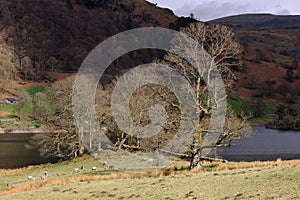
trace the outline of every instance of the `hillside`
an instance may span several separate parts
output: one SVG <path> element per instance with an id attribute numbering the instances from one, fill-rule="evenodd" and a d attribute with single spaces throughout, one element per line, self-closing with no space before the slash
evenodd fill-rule
<path id="1" fill-rule="evenodd" d="M 245 67 L 241 73 L 236 84 L 235 93 L 241 97 L 252 98 L 271 103 L 276 103 L 291 104 L 299 102 L 299 94 L 298 89 L 300 86 L 300 68 L 298 64 L 300 57 L 300 16 L 278 16 L 267 14 L 247 14 L 223 18 L 212 21 L 208 23 L 216 23 L 230 26 L 236 34 L 237 38 L 244 47 L 243 63 Z"/>
<path id="2" fill-rule="evenodd" d="M 177 29 L 189 22 L 196 21 L 189 18 L 178 18 L 171 10 L 160 8 L 155 5 L 144 0 L 108 0 L 104 1 L 98 0 L 86 0 L 24 1 L 20 0 L 14 1 L 0 0 L 0 61 L 6 70 L 10 72 L 9 77 L 16 77 L 17 73 L 21 79 L 39 81 L 60 79 L 60 77 L 66 77 L 60 73 L 76 72 L 84 58 L 94 47 L 107 38 L 115 34 L 129 29 L 141 27 L 154 26 Z M 244 69 L 240 74 L 232 92 L 240 97 L 257 99 L 270 103 L 278 103 L 291 104 L 299 101 L 297 88 L 300 84 L 300 69 L 297 62 L 300 58 L 300 16 L 277 16 L 266 14 L 251 14 L 234 16 L 215 20 L 208 23 L 218 23 L 230 26 L 236 34 L 237 38 L 244 47 L 243 63 Z M 113 69 L 122 69 L 144 63 L 150 62 L 155 58 L 162 55 L 160 51 L 140 50 L 121 57 L 107 70 L 113 75 Z"/>
<path id="3" fill-rule="evenodd" d="M 76 72 L 83 60 L 94 47 L 107 38 L 113 35 L 126 30 L 134 28 L 153 26 L 168 28 L 172 24 L 176 24 L 176 17 L 171 10 L 159 8 L 153 4 L 143 0 L 68 0 L 40 1 L 36 0 L 28 1 L 18 0 L 14 1 L 4 0 L 0 0 L 0 34 L 7 45 L 11 47 L 11 52 L 15 57 L 15 62 L 18 70 L 23 80 L 38 80 L 49 79 L 49 72 Z M 130 54 L 118 63 L 119 67 L 124 63 L 128 66 L 141 62 L 151 61 L 151 56 L 140 56 L 136 59 L 134 54 Z M 142 55 L 148 54 L 148 51 L 141 51 Z M 4 49 L 5 45 L 0 45 L 0 48 Z M 145 60 L 140 61 L 141 57 Z"/>
<path id="4" fill-rule="evenodd" d="M 289 29 L 299 29 L 300 27 L 300 23 L 299 18 L 300 16 L 288 15 L 282 15 L 262 14 L 243 14 L 241 15 L 231 16 L 218 19 L 210 21 L 211 22 L 224 24 L 236 27 L 245 28 L 249 27 L 256 28 L 268 28 Z"/>
<path id="5" fill-rule="evenodd" d="M 177 30 L 188 23 L 197 21 L 194 19 L 175 16 L 171 10 L 160 8 L 155 5 L 144 0 L 70 0 L 40 1 L 36 0 L 28 1 L 18 0 L 14 1 L 0 0 L 0 77 L 9 77 L 15 79 L 19 82 L 27 81 L 42 82 L 50 82 L 67 77 L 69 73 L 75 73 L 86 56 L 93 48 L 107 38 L 117 33 L 133 28 L 153 26 L 169 28 Z M 278 104 L 291 104 L 300 102 L 298 89 L 300 85 L 300 68 L 298 64 L 300 57 L 300 16 L 278 16 L 266 14 L 250 14 L 223 18 L 208 22 L 229 25 L 236 34 L 237 38 L 244 48 L 243 60 L 244 69 L 240 71 L 236 82 L 229 92 L 234 94 L 230 96 L 230 102 L 238 112 L 246 101 L 252 113 L 254 106 L 256 110 L 262 110 L 260 105 L 254 105 L 250 101 L 266 102 L 272 106 L 264 106 L 264 114 L 271 114 L 275 112 Z M 123 55 L 109 67 L 102 81 L 110 81 L 116 70 L 121 71 L 136 65 L 151 62 L 156 58 L 162 56 L 164 52 L 152 50 L 140 50 Z M 2 98 L 12 95 L 0 92 Z"/>

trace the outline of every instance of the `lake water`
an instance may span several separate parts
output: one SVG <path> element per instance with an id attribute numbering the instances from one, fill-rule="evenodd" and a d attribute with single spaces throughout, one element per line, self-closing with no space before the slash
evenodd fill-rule
<path id="1" fill-rule="evenodd" d="M 218 153 L 220 155 L 225 159 L 232 161 L 253 161 L 258 160 L 262 161 L 269 160 L 276 160 L 277 158 L 288 159 L 300 159 L 300 132 L 290 131 L 282 131 L 271 129 L 267 129 L 261 126 L 253 126 L 253 133 L 250 137 L 234 142 L 231 147 L 227 147 L 219 148 Z M 47 163 L 54 160 L 41 158 L 37 149 L 27 149 L 25 146 L 29 141 L 33 134 L 0 134 L 0 168 L 15 168 L 38 164 Z"/>
<path id="2" fill-rule="evenodd" d="M 0 168 L 17 168 L 26 166 L 31 165 L 46 163 L 53 161 L 54 160 L 49 159 L 45 159 L 40 156 L 38 151 L 35 149 L 27 149 L 25 146 L 29 141 L 33 134 L 0 134 Z"/>
<path id="3" fill-rule="evenodd" d="M 218 150 L 218 154 L 222 156 L 225 159 L 232 161 L 252 161 L 261 160 L 259 161 L 276 160 L 277 158 L 286 159 L 300 159 L 300 131 L 284 131 L 272 129 L 267 129 L 262 126 L 252 126 L 253 134 L 249 138 L 245 138 L 241 140 L 235 142 L 229 147 L 223 147 Z"/>

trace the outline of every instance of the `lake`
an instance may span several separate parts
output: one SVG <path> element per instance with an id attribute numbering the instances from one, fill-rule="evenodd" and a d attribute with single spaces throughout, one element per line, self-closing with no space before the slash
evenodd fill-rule
<path id="1" fill-rule="evenodd" d="M 221 156 L 225 159 L 231 161 L 253 161 L 260 160 L 258 161 L 276 160 L 277 158 L 286 159 L 300 159 L 300 131 L 286 131 L 271 129 L 267 129 L 262 126 L 252 126 L 253 134 L 249 138 L 245 138 L 241 140 L 235 142 L 229 147 L 225 147 L 219 148 L 218 153 Z"/>
<path id="2" fill-rule="evenodd" d="M 0 168 L 6 168 L 4 169 L 13 168 L 17 168 L 26 166 L 39 164 L 46 163 L 53 161 L 54 160 L 42 158 L 39 154 L 39 152 L 35 149 L 27 149 L 25 146 L 29 141 L 33 134 L 0 134 Z"/>
<path id="3" fill-rule="evenodd" d="M 271 129 L 267 129 L 261 126 L 253 126 L 253 133 L 250 137 L 234 142 L 231 147 L 225 147 L 219 148 L 218 153 L 225 159 L 231 161 L 253 161 L 258 160 L 262 161 L 271 160 L 276 160 L 277 158 L 288 159 L 300 159 L 300 132 L 292 131 L 283 131 Z M 45 159 L 41 157 L 36 149 L 27 149 L 25 146 L 29 141 L 33 134 L 0 134 L 0 168 L 15 168 L 38 164 L 53 162 L 53 159 Z"/>

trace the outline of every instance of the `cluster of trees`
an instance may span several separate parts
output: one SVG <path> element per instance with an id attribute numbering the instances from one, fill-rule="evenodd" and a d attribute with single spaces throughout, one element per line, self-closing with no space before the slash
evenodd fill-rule
<path id="1" fill-rule="evenodd" d="M 67 79 L 54 83 L 51 87 L 47 88 L 44 92 L 40 92 L 36 94 L 33 98 L 33 107 L 31 112 L 29 116 L 31 120 L 39 124 L 42 124 L 47 127 L 48 133 L 46 134 L 40 134 L 34 135 L 30 143 L 29 147 L 39 148 L 40 154 L 45 157 L 53 157 L 64 160 L 72 159 L 81 154 L 84 153 L 84 148 L 77 132 L 73 115 L 72 108 L 72 90 L 74 78 L 67 78 Z"/>
<path id="2" fill-rule="evenodd" d="M 286 73 L 286 77 L 285 77 L 287 81 L 292 82 L 296 79 L 300 78 L 299 77 L 299 69 L 300 71 L 297 60 L 295 58 L 292 64 L 287 66 L 286 69 L 287 69 Z"/>
<path id="3" fill-rule="evenodd" d="M 146 126 L 153 120 L 149 109 L 158 105 L 166 112 L 162 114 L 167 116 L 167 120 L 160 133 L 150 137 L 142 138 L 121 131 L 112 116 L 111 105 L 111 94 L 116 82 L 98 86 L 96 97 L 96 109 L 100 126 L 117 148 L 124 148 L 134 150 L 157 150 L 175 136 L 180 124 L 182 107 L 174 94 L 167 89 L 159 85 L 147 85 L 140 88 L 132 95 L 130 102 L 130 114 L 134 123 L 142 126 Z M 73 118 L 71 106 L 72 84 L 73 80 L 69 79 L 56 83 L 44 93 L 38 93 L 34 98 L 34 109 L 31 116 L 34 120 L 59 130 L 65 130 L 65 133 L 52 131 L 54 134 L 41 135 L 34 138 L 32 144 L 38 147 L 44 156 L 54 155 L 59 158 L 68 159 L 73 158 L 84 151 L 84 147 L 81 143 Z M 206 66 L 212 67 L 212 62 L 214 62 L 224 80 L 225 85 L 229 86 L 235 78 L 235 70 L 239 68 L 239 57 L 241 50 L 240 46 L 233 38 L 234 35 L 228 27 L 217 25 L 208 25 L 201 23 L 193 23 L 180 30 L 203 46 L 211 56 L 212 60 L 207 60 Z M 201 163 L 202 155 L 203 138 L 206 134 L 210 134 L 208 128 L 212 110 L 215 106 L 219 106 L 226 101 L 226 96 L 217 99 L 216 94 L 209 97 L 209 82 L 204 81 L 205 74 L 201 74 L 202 70 L 197 70 L 189 63 L 177 55 L 168 53 L 161 62 L 173 67 L 185 77 L 195 92 L 198 117 L 198 121 L 201 126 L 193 136 L 193 140 L 190 145 L 190 149 L 187 153 L 191 159 L 191 168 L 197 167 Z M 229 107 L 224 129 L 221 133 L 216 145 L 230 145 L 232 141 L 240 139 L 250 133 L 250 128 L 246 123 L 247 115 L 237 117 Z M 182 50 L 188 55 L 193 54 L 198 55 L 201 51 L 197 51 L 198 46 L 192 50 L 188 47 Z M 172 45 L 174 49 L 181 48 L 176 37 Z M 210 68 L 207 72 L 212 73 L 214 69 Z M 199 68 L 201 63 L 197 63 Z"/>
<path id="4" fill-rule="evenodd" d="M 8 81 L 9 80 L 15 79 L 17 76 L 17 70 L 15 66 L 14 59 L 14 57 L 10 50 L 11 50 L 7 45 L 4 40 L 2 35 L 0 33 L 0 83 L 5 85 Z"/>
<path id="5" fill-rule="evenodd" d="M 277 119 L 272 123 L 267 125 L 267 127 L 285 130 L 300 130 L 300 105 L 298 104 L 294 104 L 292 105 L 287 107 L 283 106 L 277 110 L 279 111 L 276 112 L 277 116 Z"/>

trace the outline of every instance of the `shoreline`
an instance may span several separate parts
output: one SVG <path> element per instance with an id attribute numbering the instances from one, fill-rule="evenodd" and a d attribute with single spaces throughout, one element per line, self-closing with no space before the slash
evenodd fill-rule
<path id="1" fill-rule="evenodd" d="M 37 134 L 47 133 L 47 131 L 43 129 L 39 128 L 3 128 L 5 129 L 1 128 L 0 129 L 0 134 L 28 134 L 32 133 Z"/>
<path id="2" fill-rule="evenodd" d="M 32 128 L 29 127 L 25 128 L 0 128 L 0 135 L 3 134 L 44 134 L 49 133 L 49 130 L 48 130 L 41 128 Z M 55 130 L 52 132 L 67 132 L 64 130 Z"/>

